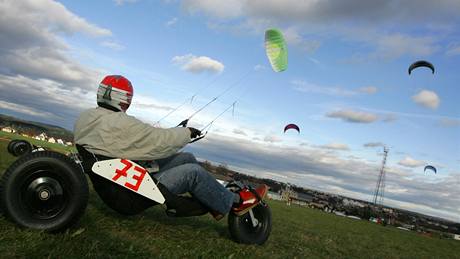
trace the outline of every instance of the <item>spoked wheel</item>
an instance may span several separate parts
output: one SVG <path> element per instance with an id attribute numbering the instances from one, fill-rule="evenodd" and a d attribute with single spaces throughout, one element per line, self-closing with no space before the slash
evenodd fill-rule
<path id="1" fill-rule="evenodd" d="M 69 158 L 59 153 L 48 151 L 40 151 L 28 154 L 17 160 L 7 169 L 0 182 L 0 202 L 7 217 L 11 219 L 20 226 L 49 231 L 57 231 L 62 230 L 68 227 L 79 219 L 83 213 L 86 207 L 88 198 L 88 185 L 85 176 L 77 166 L 76 163 Z"/>
<path id="2" fill-rule="evenodd" d="M 269 236 L 271 231 L 272 226 L 271 215 L 271 211 L 266 203 L 261 203 L 248 212 L 241 216 L 237 216 L 232 213 L 229 214 L 228 219 L 229 230 L 232 237 L 236 242 L 247 244 L 254 244 L 261 245 L 265 243 Z"/>

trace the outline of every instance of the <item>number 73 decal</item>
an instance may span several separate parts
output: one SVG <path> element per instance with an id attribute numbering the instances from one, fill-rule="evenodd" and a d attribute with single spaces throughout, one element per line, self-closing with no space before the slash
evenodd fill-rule
<path id="1" fill-rule="evenodd" d="M 149 174 L 148 174 L 146 169 L 129 160 L 123 159 L 112 159 L 110 160 L 98 161 L 93 165 L 92 170 L 95 173 L 130 190 L 155 201 L 162 204 L 165 200 L 155 183 Z"/>

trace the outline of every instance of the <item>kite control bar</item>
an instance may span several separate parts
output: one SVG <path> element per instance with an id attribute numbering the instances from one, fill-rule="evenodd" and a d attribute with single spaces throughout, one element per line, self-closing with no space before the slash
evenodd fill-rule
<path id="1" fill-rule="evenodd" d="M 210 128 L 215 121 L 231 108 L 233 108 L 233 110 L 232 114 L 233 114 L 236 101 L 235 101 L 222 112 L 217 116 L 210 122 L 200 130 L 201 132 L 206 131 L 202 135 L 196 138 L 189 142 L 190 143 L 196 142 L 197 141 L 205 137 L 207 134 Z M 188 124 L 190 118 L 187 118 L 178 124 L 176 127 L 187 127 L 187 123 Z"/>

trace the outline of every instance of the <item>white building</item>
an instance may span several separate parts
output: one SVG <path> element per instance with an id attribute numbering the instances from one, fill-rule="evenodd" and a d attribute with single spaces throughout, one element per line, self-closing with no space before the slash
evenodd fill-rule
<path id="1" fill-rule="evenodd" d="M 460 240 L 460 235 L 456 234 L 454 234 L 454 239 L 456 240 Z"/>
<path id="2" fill-rule="evenodd" d="M 361 208 L 365 206 L 365 204 L 361 203 L 361 202 L 345 198 L 346 199 L 343 199 L 342 203 L 346 206 L 354 206 L 361 207 Z"/>
<path id="3" fill-rule="evenodd" d="M 15 133 L 16 131 L 16 130 L 10 127 L 6 127 L 2 128 L 2 131 L 10 133 Z"/>
<path id="4" fill-rule="evenodd" d="M 56 140 L 52 137 L 51 136 L 48 140 L 48 142 L 52 143 L 56 143 Z"/>
<path id="5" fill-rule="evenodd" d="M 70 146 L 74 145 L 73 144 L 72 142 L 66 142 L 65 145 Z"/>
<path id="6" fill-rule="evenodd" d="M 64 145 L 64 143 L 62 139 L 58 139 L 56 140 L 58 144 Z"/>
<path id="7" fill-rule="evenodd" d="M 47 137 L 46 133 L 42 133 L 38 135 L 36 139 L 43 141 L 44 141 L 48 138 Z"/>
<path id="8" fill-rule="evenodd" d="M 267 195 L 269 199 L 276 200 L 282 200 L 282 196 L 278 193 L 269 191 Z"/>

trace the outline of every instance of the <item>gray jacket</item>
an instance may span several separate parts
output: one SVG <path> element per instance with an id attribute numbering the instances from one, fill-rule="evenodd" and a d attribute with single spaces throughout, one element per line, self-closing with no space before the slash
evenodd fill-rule
<path id="1" fill-rule="evenodd" d="M 181 127 L 165 129 L 161 128 L 156 128 L 122 112 L 116 112 L 100 107 L 83 111 L 77 120 L 74 127 L 74 138 L 75 144 L 80 144 L 87 150 L 96 154 L 112 157 L 136 160 L 153 160 L 167 157 L 174 154 L 186 145 L 190 140 L 190 131 L 186 128 Z"/>

